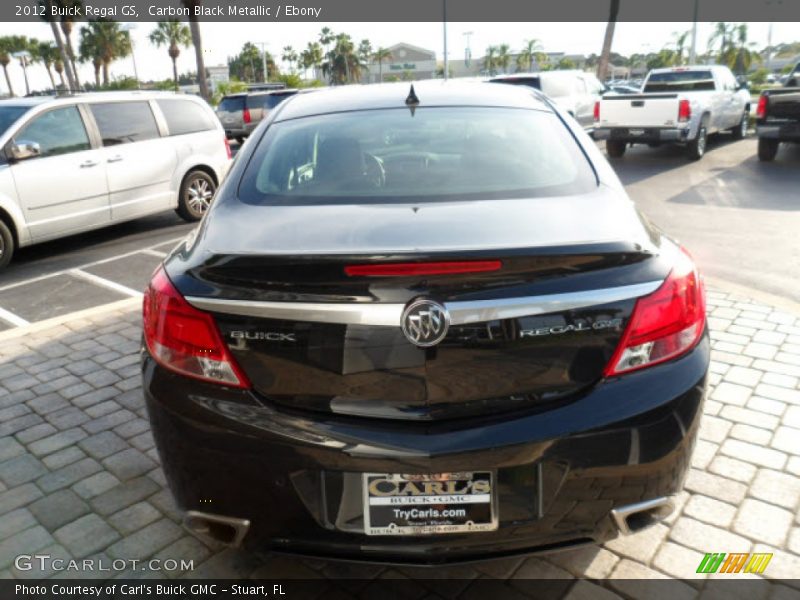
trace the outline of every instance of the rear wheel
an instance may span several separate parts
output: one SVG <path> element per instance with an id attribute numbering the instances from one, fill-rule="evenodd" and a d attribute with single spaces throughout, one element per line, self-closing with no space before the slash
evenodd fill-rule
<path id="1" fill-rule="evenodd" d="M 623 156 L 626 150 L 627 142 L 616 140 L 606 140 L 606 150 L 608 155 L 613 158 L 618 158 Z"/>
<path id="2" fill-rule="evenodd" d="M 14 239 L 10 229 L 1 219 L 0 222 L 0 269 L 6 267 L 10 262 L 15 249 L 14 244 Z"/>
<path id="3" fill-rule="evenodd" d="M 759 160 L 765 162 L 774 160 L 779 147 L 779 141 L 774 139 L 759 138 L 758 143 L 758 156 Z"/>
<path id="4" fill-rule="evenodd" d="M 707 130 L 705 125 L 701 125 L 699 129 L 696 137 L 687 144 L 687 155 L 690 160 L 700 160 L 704 155 L 706 150 L 707 140 Z"/>
<path id="5" fill-rule="evenodd" d="M 203 171 L 196 170 L 189 173 L 185 178 L 181 186 L 178 207 L 176 211 L 180 217 L 189 222 L 198 221 L 205 213 L 210 205 L 216 190 L 216 185 L 212 177 Z"/>
<path id="6" fill-rule="evenodd" d="M 739 140 L 743 139 L 747 136 L 748 120 L 748 113 L 744 112 L 740 121 L 738 125 L 731 129 L 734 139 Z"/>

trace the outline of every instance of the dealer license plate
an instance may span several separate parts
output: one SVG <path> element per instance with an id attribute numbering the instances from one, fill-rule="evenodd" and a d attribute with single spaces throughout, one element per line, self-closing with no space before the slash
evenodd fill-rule
<path id="1" fill-rule="evenodd" d="M 367 473 L 363 475 L 364 525 L 366 535 L 416 535 L 489 531 L 497 529 L 497 520 L 492 473 L 487 471 L 417 475 Z"/>
<path id="2" fill-rule="evenodd" d="M 647 132 L 643 129 L 630 129 L 628 134 L 635 136 L 641 136 L 645 134 Z"/>

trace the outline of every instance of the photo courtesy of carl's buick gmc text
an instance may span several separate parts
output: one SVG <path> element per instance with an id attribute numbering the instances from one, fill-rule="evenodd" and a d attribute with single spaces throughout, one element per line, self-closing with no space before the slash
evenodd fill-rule
<path id="1" fill-rule="evenodd" d="M 495 0 L 297 0 L 12 0 L 0 11 L 0 599 L 210 600 L 238 598 L 436 600 L 800 600 L 800 0 Z"/>

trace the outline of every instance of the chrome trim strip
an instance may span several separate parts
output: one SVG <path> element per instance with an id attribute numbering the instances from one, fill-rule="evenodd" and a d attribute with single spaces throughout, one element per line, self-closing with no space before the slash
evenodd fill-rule
<path id="1" fill-rule="evenodd" d="M 399 327 L 405 305 L 397 303 L 322 303 L 250 301 L 188 296 L 186 300 L 198 309 L 223 313 L 272 319 L 352 325 L 363 325 Z M 604 304 L 644 296 L 656 290 L 664 282 L 652 281 L 645 283 L 604 289 L 505 299 L 450 302 L 444 305 L 450 315 L 452 325 L 458 325 L 544 314 Z"/>

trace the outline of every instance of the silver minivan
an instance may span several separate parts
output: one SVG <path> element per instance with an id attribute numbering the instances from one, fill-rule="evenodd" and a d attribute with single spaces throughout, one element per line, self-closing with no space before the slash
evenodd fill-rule
<path id="1" fill-rule="evenodd" d="M 14 249 L 172 209 L 187 221 L 200 220 L 231 163 L 231 151 L 221 126 L 210 106 L 199 97 L 163 92 L 107 92 L 59 97 L 14 98 L 0 101 L 0 268 L 9 264 Z"/>
<path id="2" fill-rule="evenodd" d="M 253 132 L 261 121 L 279 104 L 288 98 L 298 93 L 298 89 L 281 89 L 266 91 L 252 91 L 227 95 L 223 97 L 216 111 L 217 116 L 222 124 L 228 139 L 235 139 L 240 143 Z"/>
<path id="3" fill-rule="evenodd" d="M 549 97 L 564 110 L 573 116 L 584 129 L 592 129 L 594 125 L 594 119 L 593 114 L 595 102 L 599 100 L 606 88 L 593 74 L 575 70 L 554 70 L 534 73 L 517 73 L 492 77 L 491 82 L 519 85 L 525 85 L 540 90 Z"/>

